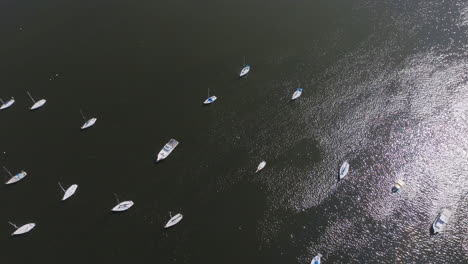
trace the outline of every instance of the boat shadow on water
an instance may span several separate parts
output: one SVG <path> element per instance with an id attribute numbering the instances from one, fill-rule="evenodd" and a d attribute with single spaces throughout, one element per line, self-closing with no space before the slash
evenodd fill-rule
<path id="1" fill-rule="evenodd" d="M 152 160 L 153 164 L 153 165 L 157 165 L 161 163 L 164 163 L 162 162 L 166 159 L 163 159 L 159 160 L 159 161 L 153 158 Z"/>

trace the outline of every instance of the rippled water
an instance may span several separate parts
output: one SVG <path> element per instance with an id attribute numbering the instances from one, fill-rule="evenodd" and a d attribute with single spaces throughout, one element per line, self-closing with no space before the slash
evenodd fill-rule
<path id="1" fill-rule="evenodd" d="M 160 2 L 96 4 L 86 2 L 61 4 L 50 0 L 46 8 L 29 9 L 21 4 L 4 4 L 2 29 L 8 38 L 3 44 L 5 83 L 1 96 L 23 94 L 26 88 L 49 99 L 45 109 L 33 114 L 18 109 L 27 105 L 27 98 L 21 98 L 13 110 L 1 114 L 2 122 L 17 132 L 2 130 L 3 164 L 32 171 L 30 178 L 13 188 L 0 190 L 0 199 L 7 203 L 0 221 L 38 221 L 37 230 L 20 239 L 8 239 L 9 226 L 0 226 L 0 244 L 5 250 L 0 259 L 15 263 L 43 259 L 55 263 L 75 254 L 80 261 L 188 263 L 306 263 L 319 252 L 325 263 L 468 263 L 468 198 L 468 73 L 468 4 L 463 1 L 337 1 L 304 1 L 242 2 Z M 65 206 L 54 202 L 57 180 L 81 183 L 78 195 Z M 102 213 L 113 203 L 113 192 L 135 201 L 135 209 L 119 218 Z M 98 124 L 85 134 L 75 133 L 78 111 L 83 105 L 98 116 Z M 150 159 L 171 136 L 182 142 L 167 161 L 154 167 Z M 451 208 L 453 216 L 445 233 L 431 237 L 428 229 L 442 208 Z M 183 211 L 185 220 L 169 233 L 161 230 L 169 211 Z M 253 67 L 250 75 L 243 80 L 234 79 L 243 55 Z M 338 170 L 343 160 L 349 160 L 352 169 L 343 181 L 337 182 Z M 207 87 L 220 98 L 215 104 L 201 109 Z M 398 178 L 407 182 L 399 194 L 391 194 L 390 189 Z M 293 103 L 288 100 L 297 86 L 305 89 L 302 97 Z M 257 175 L 253 173 L 260 160 L 267 160 L 267 167 Z M 19 28 L 27 34 L 24 38 L 11 28 Z"/>
<path id="2" fill-rule="evenodd" d="M 320 251 L 327 263 L 468 263 L 467 248 L 466 196 L 468 192 L 467 139 L 467 61 L 468 5 L 462 1 L 361 1 L 352 8 L 356 12 L 370 12 L 375 22 L 372 33 L 354 48 L 341 56 L 318 75 L 312 70 L 318 66 L 311 63 L 300 64 L 297 68 L 306 96 L 293 105 L 278 101 L 265 106 L 256 114 L 258 119 L 264 119 L 259 135 L 246 143 L 255 145 L 254 153 L 259 156 L 267 156 L 269 160 L 281 161 L 281 165 L 275 165 L 253 181 L 266 189 L 268 209 L 259 224 L 262 246 L 268 245 L 275 255 L 288 255 L 292 252 L 298 252 L 297 261 L 303 263 Z M 455 212 L 446 234 L 430 236 L 429 227 L 442 208 L 449 208 Z M 273 95 L 265 101 L 287 96 L 284 87 L 297 85 L 287 75 L 282 79 L 271 82 Z M 336 175 L 341 162 L 347 158 L 351 163 L 351 171 L 344 181 L 336 183 Z M 322 52 L 330 52 L 343 41 L 343 31 L 338 29 Z M 407 183 L 400 194 L 390 194 L 390 188 L 398 178 Z M 305 56 L 315 57 L 318 50 L 314 50 Z M 291 263 L 290 256 L 282 259 Z M 274 110 L 271 105 L 280 102 Z M 314 157 L 313 151 L 321 153 Z"/>

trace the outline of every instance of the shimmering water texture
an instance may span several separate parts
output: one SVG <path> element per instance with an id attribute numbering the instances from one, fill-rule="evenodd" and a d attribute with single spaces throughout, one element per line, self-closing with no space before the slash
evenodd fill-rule
<path id="1" fill-rule="evenodd" d="M 251 180 L 266 192 L 268 208 L 259 224 L 260 248 L 275 251 L 286 260 L 291 252 L 299 252 L 297 262 L 304 263 L 318 252 L 323 253 L 323 263 L 467 263 L 468 223 L 466 219 L 468 212 L 468 85 L 467 62 L 468 5 L 462 1 L 370 1 L 356 4 L 356 10 L 373 10 L 376 19 L 373 31 L 366 39 L 319 74 L 308 74 L 308 70 L 315 67 L 311 64 L 300 65 L 302 77 L 306 80 L 304 97 L 295 105 L 279 104 L 276 109 L 264 105 L 257 114 L 257 119 L 264 120 L 256 137 L 246 140 L 245 145 L 255 145 L 254 153 L 267 159 L 270 167 Z M 431 237 L 429 230 L 432 223 L 442 208 L 450 208 L 454 213 L 445 233 Z M 337 183 L 338 166 L 347 158 L 351 164 L 350 174 L 342 181 Z M 272 82 L 275 93 L 269 100 L 284 94 L 284 87 L 290 80 L 286 77 Z M 407 182 L 399 194 L 391 194 L 391 188 L 399 178 Z M 339 30 L 330 41 L 329 46 L 333 47 L 342 41 Z M 320 158 L 310 154 L 314 149 L 320 151 Z M 309 87 L 317 88 L 311 97 Z"/>
<path id="2" fill-rule="evenodd" d="M 324 263 L 468 263 L 468 19 L 468 3 L 456 0 L 435 0 L 201 1 L 64 1 L 46 0 L 0 4 L 0 25 L 4 38 L 1 43 L 3 78 L 0 98 L 15 96 L 16 104 L 0 114 L 2 124 L 7 124 L 0 134 L 3 167 L 28 171 L 28 177 L 16 186 L 1 189 L 0 242 L 2 263 L 31 263 L 38 260 L 59 263 L 71 259 L 81 263 L 307 263 L 320 252 Z M 454 214 L 444 233 L 430 236 L 430 226 L 442 208 L 450 208 Z M 33 232 L 18 239 L 10 239 L 11 228 L 6 221 L 38 223 Z M 25 88 L 47 99 L 47 105 L 35 113 L 28 112 Z M 171 137 L 181 143 L 168 159 L 154 165 L 156 154 Z M 114 204 L 113 193 L 136 204 L 124 214 L 108 214 Z M 62 204 L 57 182 L 80 184 L 76 195 Z M 80 108 L 99 119 L 99 124 L 80 133 Z M 183 213 L 183 220 L 171 229 L 163 230 L 170 214 Z M 338 183 L 338 170 L 345 159 L 351 164 L 348 175 Z M 246 78 L 238 79 L 243 55 L 252 69 Z M 202 106 L 208 90 L 219 99 L 212 105 Z M 396 195 L 390 191 L 398 179 L 407 183 Z M 292 93 L 299 87 L 303 88 L 303 96 L 291 102 Z M 254 173 L 261 160 L 267 161 L 264 169 Z"/>

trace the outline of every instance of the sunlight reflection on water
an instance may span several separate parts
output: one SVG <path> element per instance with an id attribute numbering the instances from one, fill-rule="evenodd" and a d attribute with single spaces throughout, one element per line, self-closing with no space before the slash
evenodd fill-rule
<path id="1" fill-rule="evenodd" d="M 388 263 L 394 261 L 402 263 L 429 261 L 433 257 L 445 263 L 459 263 L 466 260 L 467 223 L 463 220 L 468 212 L 466 204 L 468 165 L 468 95 L 466 53 L 458 48 L 465 46 L 466 36 L 458 36 L 467 32 L 468 8 L 460 2 L 454 5 L 420 1 L 412 7 L 419 7 L 417 14 L 401 14 L 390 20 L 396 26 L 392 30 L 377 32 L 359 47 L 324 72 L 322 76 L 309 78 L 327 80 L 319 85 L 319 92 L 313 97 L 307 97 L 308 89 L 294 111 L 288 110 L 291 105 L 279 105 L 275 112 L 275 122 L 264 122 L 254 142 L 268 141 L 273 138 L 292 148 L 304 139 L 312 139 L 318 142 L 321 158 L 320 163 L 304 164 L 300 167 L 285 166 L 259 176 L 261 183 L 266 186 L 270 209 L 259 226 L 262 231 L 262 244 L 270 244 L 282 232 L 287 232 L 289 225 L 282 221 L 293 215 L 309 214 L 311 218 L 327 219 L 325 223 L 308 221 L 308 228 L 313 229 L 315 225 L 325 225 L 320 237 L 308 242 L 308 249 L 297 259 L 302 263 L 318 252 L 325 253 L 324 261 L 328 259 L 333 263 L 348 263 L 366 259 L 368 263 Z M 429 226 L 443 207 L 455 211 L 446 234 L 430 237 Z M 283 156 L 284 151 L 273 144 L 254 143 L 256 148 L 271 159 L 296 159 Z M 346 159 L 351 160 L 351 171 L 343 182 L 336 183 L 336 175 L 341 162 Z M 439 32 L 455 35 L 458 41 L 448 38 L 434 43 L 427 39 Z M 407 182 L 400 194 L 391 194 L 390 189 L 398 178 Z M 306 230 L 303 234 L 290 234 L 293 241 L 308 235 Z M 399 26 L 407 27 L 408 31 L 398 31 Z M 454 13 L 461 11 L 458 19 L 453 19 Z M 418 47 L 409 49 L 412 40 Z"/>

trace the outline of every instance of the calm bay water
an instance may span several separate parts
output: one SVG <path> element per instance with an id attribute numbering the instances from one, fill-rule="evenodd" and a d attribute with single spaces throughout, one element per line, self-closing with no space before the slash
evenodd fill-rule
<path id="1" fill-rule="evenodd" d="M 0 146 L 1 164 L 15 173 L 25 169 L 29 176 L 16 185 L 0 188 L 1 213 L 0 218 L 0 261 L 7 263 L 28 263 L 36 261 L 86 263 L 101 261 L 107 263 L 304 263 L 320 252 L 324 263 L 468 263 L 467 181 L 468 167 L 468 87 L 467 62 L 468 4 L 463 1 L 359 1 L 163 1 L 4 1 L 0 3 L 0 98 L 16 97 L 16 105 L 1 114 Z M 429 227 L 442 208 L 450 208 L 454 213 L 446 233 L 430 237 Z M 156 154 L 171 137 L 181 142 L 167 161 L 154 165 Z M 136 205 L 127 212 L 113 216 L 109 210 L 115 205 L 114 192 L 123 200 L 132 199 Z M 29 234 L 14 239 L 9 236 L 14 230 L 7 221 L 20 225 L 34 221 L 38 226 Z M 77 195 L 62 203 L 58 180 L 66 185 L 79 184 Z M 171 230 L 162 230 L 171 213 L 183 212 L 184 219 Z M 94 127 L 82 133 L 80 111 L 99 120 Z M 47 98 L 46 106 L 33 114 L 27 110 L 32 104 L 25 91 L 37 99 Z M 351 171 L 343 181 L 337 184 L 338 168 L 344 160 L 350 160 Z M 247 79 L 237 79 L 244 58 L 253 67 Z M 407 183 L 399 195 L 390 194 L 390 187 L 400 178 Z M 213 105 L 202 107 L 208 88 L 219 98 Z M 305 90 L 299 101 L 288 101 L 297 86 Z M 253 174 L 260 160 L 267 160 L 267 166 L 260 174 Z"/>

